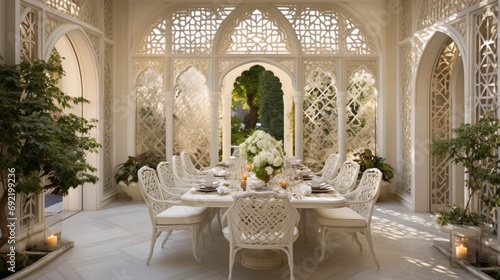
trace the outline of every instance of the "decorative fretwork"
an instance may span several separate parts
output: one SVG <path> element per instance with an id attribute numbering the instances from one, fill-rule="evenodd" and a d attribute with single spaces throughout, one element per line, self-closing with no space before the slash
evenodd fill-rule
<path id="1" fill-rule="evenodd" d="M 166 129 L 165 108 L 165 95 L 163 89 L 163 80 L 161 76 L 154 71 L 151 67 L 147 67 L 137 78 L 136 86 L 137 108 L 136 143 L 136 153 L 141 154 L 147 151 L 153 151 L 160 154 L 165 155 L 165 133 Z"/>
<path id="2" fill-rule="evenodd" d="M 188 70 L 181 74 L 177 81 L 176 94 L 174 110 L 174 153 L 178 154 L 182 151 L 186 151 L 192 156 L 193 162 L 196 166 L 208 166 L 210 162 L 210 107 L 208 87 L 206 85 L 206 79 L 201 72 L 191 66 Z"/>
<path id="3" fill-rule="evenodd" d="M 215 35 L 221 23 L 233 9 L 232 7 L 227 7 L 223 6 L 217 9 L 212 6 L 208 6 L 206 7 L 200 7 L 185 9 L 181 9 L 174 12 L 172 16 L 172 48 L 171 52 L 174 54 L 208 54 L 211 52 Z"/>
<path id="4" fill-rule="evenodd" d="M 289 5 L 287 6 L 279 6 L 278 8 L 289 21 L 294 29 L 301 44 L 302 51 L 306 54 L 375 54 L 373 43 L 366 37 L 365 33 L 361 27 L 348 12 L 341 9 L 340 7 L 330 8 L 326 6 L 296 5 Z"/>
<path id="5" fill-rule="evenodd" d="M 457 14 L 466 8 L 475 5 L 482 0 L 449 0 L 445 1 L 441 0 L 425 0 L 423 6 L 421 9 L 421 13 L 419 22 L 419 30 L 430 26 L 438 22 L 448 18 Z"/>
<path id="6" fill-rule="evenodd" d="M 139 43 L 136 49 L 136 53 L 141 54 L 164 54 L 168 52 L 179 54 L 209 54 L 212 50 L 214 37 L 222 22 L 232 11 L 235 8 L 231 6 L 221 5 L 215 8 L 213 5 L 200 5 L 196 7 L 190 6 L 185 7 L 181 5 L 174 11 L 163 14 L 150 28 L 147 32 L 143 42 Z M 166 50 L 169 43 L 171 45 L 171 49 Z"/>
<path id="7" fill-rule="evenodd" d="M 28 195 L 22 194 L 18 196 L 18 201 L 21 209 L 20 214 L 19 220 L 19 224 L 21 228 L 26 227 L 33 225 L 39 221 L 42 215 L 39 210 L 39 199 L 38 194 L 30 194 Z"/>
<path id="8" fill-rule="evenodd" d="M 94 35 L 94 34 L 90 32 L 86 32 L 89 39 L 92 44 L 94 50 L 96 54 L 96 56 L 99 60 L 100 61 L 102 59 L 101 54 L 100 40 L 100 36 Z"/>
<path id="9" fill-rule="evenodd" d="M 333 153 L 338 153 L 337 135 L 338 131 L 337 122 L 338 109 L 337 104 L 337 97 L 335 85 L 335 80 L 331 73 L 322 68 L 316 68 L 307 78 L 305 89 L 304 112 L 304 147 L 303 160 L 305 165 L 317 170 L 321 168 L 326 156 Z"/>
<path id="10" fill-rule="evenodd" d="M 474 16 L 474 43 L 475 47 L 474 66 L 474 73 L 475 101 L 474 108 L 476 121 L 486 113 L 491 110 L 498 109 L 498 31 L 498 6 L 489 6 L 482 13 Z M 482 194 L 490 197 L 494 196 L 497 186 L 490 185 L 484 189 Z M 482 210 L 484 215 L 489 215 L 489 211 L 485 206 Z"/>
<path id="11" fill-rule="evenodd" d="M 113 182 L 113 168 L 112 155 L 113 151 L 112 147 L 113 139 L 113 110 L 110 109 L 113 108 L 113 72 L 113 45 L 107 44 L 104 51 L 105 55 L 104 64 L 104 90 L 103 107 L 108 109 L 104 110 L 103 127 L 103 141 L 102 145 L 103 159 L 103 171 L 104 176 L 103 181 L 103 192 L 104 194 L 112 192 L 115 190 L 115 186 Z"/>
<path id="12" fill-rule="evenodd" d="M 482 14 L 475 16 L 474 33 L 476 53 L 475 54 L 475 95 L 475 107 L 476 119 L 497 106 L 498 94 L 498 55 L 497 51 L 498 37 L 498 10 L 496 6 L 492 6 L 487 8 Z"/>
<path id="13" fill-rule="evenodd" d="M 452 121 L 452 96 L 450 86 L 450 82 L 456 64 L 461 54 L 453 40 L 449 39 L 443 46 L 439 57 L 432 74 L 432 82 L 430 96 L 430 120 L 430 130 L 431 141 L 448 139 L 451 137 Z M 430 174 L 431 178 L 430 182 L 431 190 L 431 211 L 437 210 L 451 203 L 450 190 L 451 190 L 450 163 L 448 159 L 444 157 L 430 157 Z"/>
<path id="14" fill-rule="evenodd" d="M 412 3 L 415 1 L 408 0 L 404 0 L 399 2 L 400 3 L 401 13 L 399 18 L 400 20 L 400 40 L 404 40 L 411 37 L 412 35 L 412 20 L 413 22 Z"/>
<path id="15" fill-rule="evenodd" d="M 181 72 L 182 72 L 190 67 L 194 67 L 195 68 L 203 74 L 201 75 L 207 76 L 209 75 L 208 70 L 209 72 L 209 60 L 205 59 L 180 59 L 178 58 L 173 61 L 174 77 L 175 77 L 179 76 Z"/>
<path id="16" fill-rule="evenodd" d="M 34 59 L 37 55 L 36 51 L 37 45 L 37 34 L 38 36 L 37 30 L 38 26 L 37 21 L 38 21 L 37 17 L 37 13 L 34 11 L 29 11 L 26 15 L 22 21 L 20 25 L 20 44 L 21 46 L 20 50 L 21 58 L 26 59 Z"/>
<path id="17" fill-rule="evenodd" d="M 46 39 L 51 35 L 54 30 L 62 24 L 61 22 L 51 17 L 47 17 L 44 23 L 45 29 L 45 39 Z"/>
<path id="18" fill-rule="evenodd" d="M 303 64 L 304 70 L 304 74 L 307 78 L 308 77 L 315 74 L 312 73 L 317 70 L 318 67 L 320 67 L 328 72 L 332 74 L 332 76 L 336 76 L 337 74 L 337 65 L 336 61 L 332 60 L 326 60 L 326 59 L 321 61 L 315 60 L 304 60 Z"/>
<path id="19" fill-rule="evenodd" d="M 459 19 L 451 24 L 451 26 L 457 30 L 461 36 L 464 41 L 466 37 L 466 22 L 465 17 L 463 17 Z"/>
<path id="20" fill-rule="evenodd" d="M 375 80 L 372 74 L 363 69 L 361 69 L 354 73 L 349 79 L 347 107 L 347 155 L 357 152 L 361 152 L 365 149 L 368 148 L 374 151 L 376 147 L 376 136 L 375 132 L 376 128 L 376 97 Z"/>
<path id="21" fill-rule="evenodd" d="M 256 9 L 251 12 L 241 17 L 233 23 L 233 27 L 227 28 L 232 32 L 227 32 L 219 47 L 219 52 L 233 54 L 290 54 L 292 51 L 288 41 L 287 34 L 277 23 L 275 19 L 267 12 Z"/>
<path id="22" fill-rule="evenodd" d="M 109 39 L 113 39 L 113 18 L 114 20 L 113 13 L 113 0 L 104 0 L 104 33 L 105 37 Z"/>
<path id="23" fill-rule="evenodd" d="M 73 17 L 89 24 L 95 27 L 100 27 L 98 23 L 97 14 L 98 16 L 98 10 L 96 6 L 96 1 L 92 0 L 77 0 L 79 1 L 71 0 L 37 0 L 40 2 L 58 11 Z"/>
<path id="24" fill-rule="evenodd" d="M 412 176 L 412 134 L 411 130 L 412 124 L 412 109 L 411 86 L 413 71 L 412 65 L 414 64 L 412 57 L 412 49 L 411 44 L 405 44 L 400 47 L 400 76 L 401 108 L 399 112 L 401 123 L 401 131 L 402 135 L 401 139 L 402 143 L 401 148 L 401 181 L 398 182 L 397 188 L 400 193 L 407 196 L 411 196 Z"/>

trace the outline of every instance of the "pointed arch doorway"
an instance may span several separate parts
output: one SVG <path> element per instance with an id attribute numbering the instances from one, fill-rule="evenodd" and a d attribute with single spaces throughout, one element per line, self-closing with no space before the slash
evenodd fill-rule
<path id="1" fill-rule="evenodd" d="M 452 129 L 465 121 L 465 89 L 468 85 L 465 72 L 464 64 L 465 58 L 462 56 L 460 42 L 441 32 L 437 32 L 430 40 L 422 55 L 422 60 L 419 65 L 416 81 L 415 115 L 415 137 L 414 150 L 415 164 L 415 186 L 414 190 L 415 212 L 433 212 L 451 203 L 462 203 L 464 199 L 464 170 L 462 166 L 458 166 L 447 160 L 429 156 L 429 145 L 434 141 L 440 139 L 449 139 L 452 135 Z"/>
<path id="2" fill-rule="evenodd" d="M 245 61 L 235 65 L 233 65 L 227 68 L 228 69 L 221 74 L 221 81 L 220 79 L 222 108 L 221 115 L 222 141 L 222 158 L 227 159 L 231 154 L 231 109 L 233 85 L 237 77 L 239 77 L 243 71 L 250 69 L 251 66 L 259 65 L 263 67 L 267 70 L 273 72 L 275 76 L 279 78 L 282 85 L 284 109 L 284 138 L 283 140 L 285 152 L 289 155 L 293 155 L 293 141 L 294 137 L 292 123 L 288 117 L 294 105 L 293 99 L 295 94 L 294 84 L 292 75 L 281 65 L 272 61 Z"/>
<path id="3" fill-rule="evenodd" d="M 44 55 L 44 59 L 48 58 L 55 48 L 62 58 L 62 65 L 65 73 L 60 82 L 59 87 L 67 94 L 74 97 L 82 97 L 90 101 L 90 103 L 77 106 L 65 111 L 67 113 L 72 113 L 87 119 L 100 119 L 100 108 L 101 104 L 99 96 L 100 89 L 99 82 L 98 64 L 90 42 L 84 31 L 79 27 L 71 25 L 63 25 L 53 32 L 52 36 L 48 38 L 48 42 L 46 51 Z M 70 189 L 68 195 L 62 198 L 62 210 L 69 211 L 92 210 L 96 210 L 100 208 L 102 204 L 102 179 L 94 185 L 80 186 L 75 189 Z M 100 178 L 103 178 L 103 174 L 102 165 L 103 159 L 102 153 L 97 154 L 88 154 L 87 161 L 98 170 L 96 175 Z M 98 143 L 102 143 L 102 124 L 98 123 L 98 127 L 91 132 L 91 136 L 97 139 Z"/>

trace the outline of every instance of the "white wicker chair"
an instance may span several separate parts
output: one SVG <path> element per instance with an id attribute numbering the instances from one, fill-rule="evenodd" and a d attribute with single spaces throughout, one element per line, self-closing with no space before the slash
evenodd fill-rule
<path id="1" fill-rule="evenodd" d="M 327 158 L 323 167 L 321 171 L 314 173 L 314 174 L 318 176 L 329 181 L 334 179 L 337 174 L 339 167 L 339 160 L 340 158 L 339 154 L 330 154 Z"/>
<path id="2" fill-rule="evenodd" d="M 232 278 L 232 272 L 236 253 L 241 249 L 278 249 L 282 250 L 287 254 L 290 271 L 291 279 L 294 279 L 293 274 L 293 244 L 298 236 L 298 231 L 297 227 L 300 217 L 298 212 L 291 204 L 287 195 L 274 192 L 244 192 L 235 195 L 232 206 L 227 210 L 223 217 L 223 222 L 228 225 L 223 230 L 224 237 L 230 242 L 229 280 Z"/>
<path id="3" fill-rule="evenodd" d="M 190 230 L 193 244 L 192 249 L 194 258 L 201 264 L 201 260 L 197 254 L 198 243 L 202 230 L 210 221 L 211 213 L 210 209 L 203 207 L 193 207 L 178 205 L 176 201 L 165 200 L 156 174 L 155 170 L 149 167 L 145 166 L 138 171 L 139 183 L 143 197 L 149 212 L 152 225 L 152 234 L 149 254 L 147 260 L 147 265 L 150 262 L 156 240 L 160 236 L 162 231 L 167 231 L 167 236 L 162 245 L 164 244 L 173 230 Z"/>
<path id="4" fill-rule="evenodd" d="M 207 174 L 207 170 L 201 169 L 196 168 L 189 153 L 183 150 L 180 154 L 181 162 L 185 172 L 190 175 L 199 176 L 204 176 Z"/>
<path id="5" fill-rule="evenodd" d="M 348 206 L 343 208 L 315 209 L 311 211 L 313 219 L 319 227 L 319 238 L 321 246 L 321 253 L 319 261 L 323 260 L 325 255 L 326 240 L 330 232 L 338 232 L 340 231 L 352 233 L 354 239 L 362 251 L 362 247 L 355 233 L 360 232 L 366 236 L 373 260 L 379 269 L 380 267 L 375 255 L 373 248 L 370 229 L 373 210 L 380 191 L 380 185 L 382 177 L 382 173 L 376 168 L 366 170 L 363 174 L 358 187 L 346 197 Z"/>
<path id="6" fill-rule="evenodd" d="M 203 176 L 191 176 L 185 172 L 184 168 L 183 168 L 180 156 L 174 155 L 172 157 L 172 165 L 174 177 L 176 182 L 177 186 L 184 187 L 192 187 L 198 185 L 203 182 Z"/>
<path id="7" fill-rule="evenodd" d="M 173 172 L 172 167 L 169 162 L 163 161 L 157 165 L 156 169 L 158 176 L 161 188 L 163 192 L 164 199 L 168 200 L 177 201 L 181 204 L 180 199 L 181 195 L 190 190 L 186 185 L 185 187 L 181 186 L 179 187 L 176 182 Z"/>
<path id="8" fill-rule="evenodd" d="M 330 185 L 341 194 L 346 194 L 352 191 L 356 187 L 356 183 L 358 176 L 360 166 L 357 162 L 350 160 L 346 160 L 342 165 L 337 175 L 334 179 L 330 181 Z"/>

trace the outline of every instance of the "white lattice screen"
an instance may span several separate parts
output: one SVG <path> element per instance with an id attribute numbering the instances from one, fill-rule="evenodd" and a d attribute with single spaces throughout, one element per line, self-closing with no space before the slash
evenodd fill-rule
<path id="1" fill-rule="evenodd" d="M 322 167 L 327 155 L 334 153 L 338 153 L 337 137 L 338 131 L 337 119 L 338 112 L 337 101 L 337 97 L 335 85 L 335 78 L 323 68 L 318 68 L 312 71 L 306 81 L 304 107 L 304 151 L 303 162 L 308 166 L 314 169 L 318 170 Z"/>
<path id="2" fill-rule="evenodd" d="M 375 80 L 372 74 L 363 69 L 361 69 L 354 73 L 349 79 L 349 86 L 347 91 L 348 95 L 347 106 L 347 154 L 349 155 L 356 152 L 361 152 L 365 149 L 368 148 L 375 152 L 376 148 L 376 116 L 376 97 Z"/>
<path id="3" fill-rule="evenodd" d="M 476 49 L 474 73 L 475 78 L 474 82 L 475 94 L 475 118 L 479 118 L 492 109 L 498 110 L 498 30 L 498 6 L 491 6 L 485 8 L 482 12 L 476 15 L 474 19 L 474 28 L 475 40 L 474 44 Z M 483 194 L 490 196 L 494 196 L 497 186 L 492 185 L 483 190 Z M 482 210 L 485 215 L 489 215 L 489 211 L 485 206 Z"/>
<path id="4" fill-rule="evenodd" d="M 433 72 L 432 82 L 430 96 L 431 103 L 430 114 L 431 123 L 430 128 L 431 141 L 446 139 L 451 138 L 452 120 L 452 95 L 450 86 L 453 72 L 457 61 L 460 57 L 460 53 L 454 41 L 448 38 L 448 41 L 444 44 Z M 451 187 L 450 161 L 443 157 L 431 157 L 430 164 L 431 212 L 441 208 L 451 203 L 451 197 L 450 193 Z"/>
<path id="5" fill-rule="evenodd" d="M 210 134 L 210 111 L 208 91 L 206 84 L 206 78 L 195 68 L 191 67 L 178 78 L 177 85 L 174 112 L 174 153 L 178 154 L 183 151 L 187 151 L 191 154 L 193 162 L 197 167 L 206 166 L 210 164 L 209 152 Z"/>
<path id="6" fill-rule="evenodd" d="M 372 39 L 366 35 L 362 25 L 347 11 L 336 5 L 288 4 L 269 5 L 266 9 L 259 6 L 242 11 L 237 4 L 229 5 L 179 4 L 160 15 L 137 41 L 135 48 L 136 55 L 147 64 L 148 55 L 156 63 L 159 55 L 167 54 L 173 58 L 159 63 L 175 76 L 196 74 L 190 71 L 184 72 L 190 65 L 196 67 L 204 77 L 210 77 L 209 69 L 216 65 L 219 72 L 227 71 L 227 67 L 248 55 L 260 55 L 264 58 L 279 61 L 292 73 L 299 71 L 304 78 L 315 68 L 321 67 L 334 76 L 336 71 L 348 72 L 346 68 L 337 69 L 333 58 L 321 59 L 325 54 L 341 57 L 352 54 L 358 58 L 365 56 L 373 58 L 377 56 Z M 325 153 L 337 152 L 337 121 L 336 98 L 327 106 L 335 106 L 329 115 L 325 111 L 315 115 L 312 111 L 319 109 L 317 105 L 310 105 L 307 127 L 304 132 L 304 160 L 315 166 L 321 167 L 325 159 Z M 194 94 L 188 99 L 175 101 L 175 117 L 174 154 L 182 149 L 190 151 L 197 158 L 204 159 L 198 165 L 205 165 L 208 158 L 209 131 L 202 129 L 192 127 L 193 115 L 188 113 L 183 114 L 184 110 L 195 108 L 198 95 Z M 361 115 L 351 115 L 352 124 L 364 122 L 369 119 L 363 127 L 356 127 L 356 133 L 352 134 L 353 146 L 367 145 L 373 149 L 375 144 L 375 130 L 376 116 L 374 106 L 375 96 L 366 98 L 364 89 L 359 91 L 353 91 L 351 95 L 365 98 L 358 101 L 350 100 L 351 104 L 362 109 L 355 112 Z M 304 59 L 304 68 L 296 69 L 294 56 L 314 56 L 313 60 Z M 364 65 L 376 79 L 378 66 L 371 61 L 365 66 L 361 59 L 360 70 Z M 177 93 L 187 91 L 180 86 L 179 81 L 172 81 L 171 86 Z M 156 141 L 160 132 L 149 132 Z M 328 136 L 316 137 L 325 134 L 324 130 L 331 131 Z M 136 67 L 136 76 L 143 69 Z M 137 141 L 147 141 L 141 135 Z M 311 88 L 318 86 L 309 84 L 304 86 Z M 205 102 L 203 109 L 210 109 Z M 146 146 L 142 143 L 136 142 L 138 146 Z M 223 22 L 230 17 L 232 22 Z M 187 98 L 187 93 L 178 97 Z M 160 101 L 149 101 L 149 105 Z M 166 80 L 167 87 L 171 84 Z M 137 99 L 145 100 L 144 96 Z M 349 85 L 344 85 L 346 91 Z M 186 55 L 197 56 L 192 58 Z M 181 120 L 184 116 L 187 120 Z"/>
<path id="7" fill-rule="evenodd" d="M 136 152 L 138 155 L 148 151 L 152 151 L 156 153 L 165 154 L 165 104 L 165 95 L 163 89 L 163 78 L 150 67 L 148 67 L 139 75 L 136 82 L 137 112 Z"/>

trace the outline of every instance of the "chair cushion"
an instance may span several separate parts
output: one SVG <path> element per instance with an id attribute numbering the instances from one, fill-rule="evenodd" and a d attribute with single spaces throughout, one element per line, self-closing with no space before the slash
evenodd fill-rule
<path id="1" fill-rule="evenodd" d="M 210 214 L 211 209 L 204 207 L 194 207 L 179 205 L 174 205 L 156 215 L 156 223 L 160 225 L 163 224 L 192 224 L 201 222 L 206 216 Z"/>
<path id="2" fill-rule="evenodd" d="M 365 218 L 350 208 L 348 207 L 344 207 L 340 208 L 316 209 L 311 213 L 315 216 L 314 217 L 322 226 L 333 227 L 350 227 L 348 228 L 357 227 L 366 227 L 367 223 Z"/>
<path id="3" fill-rule="evenodd" d="M 264 238 L 262 235 L 261 238 L 263 240 L 254 240 L 255 243 L 258 244 L 263 241 L 275 241 L 273 240 L 279 237 L 283 237 L 281 236 L 284 234 L 277 232 L 273 235 L 275 236 L 267 236 L 267 238 Z M 227 226 L 222 229 L 222 231 L 224 236 L 228 241 L 229 239 L 229 227 Z M 294 227 L 294 241 L 298 238 L 299 232 L 297 227 Z M 246 239 L 249 237 L 245 236 L 241 236 L 244 238 L 242 239 Z M 244 233 L 241 234 L 244 235 Z M 250 240 L 252 239 L 251 237 Z"/>

